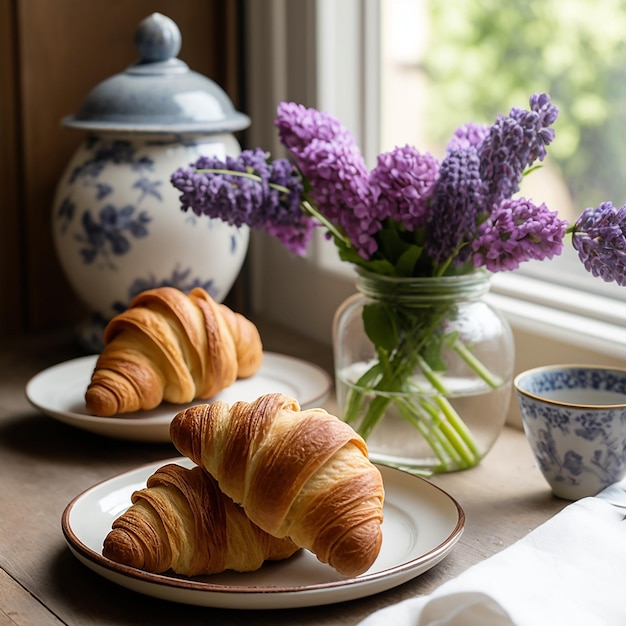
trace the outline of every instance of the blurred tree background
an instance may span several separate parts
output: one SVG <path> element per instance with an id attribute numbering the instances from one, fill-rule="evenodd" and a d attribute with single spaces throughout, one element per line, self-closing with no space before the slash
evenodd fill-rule
<path id="1" fill-rule="evenodd" d="M 456 127 L 469 121 L 492 123 L 498 113 L 508 112 L 510 106 L 527 107 L 529 94 L 546 91 L 561 111 L 555 126 L 557 138 L 549 150 L 550 159 L 557 165 L 566 183 L 575 206 L 581 209 L 611 199 L 617 206 L 626 203 L 626 151 L 624 147 L 626 120 L 626 0 L 426 0 L 430 23 L 422 68 L 428 79 L 428 127 L 434 141 L 445 143 Z"/>

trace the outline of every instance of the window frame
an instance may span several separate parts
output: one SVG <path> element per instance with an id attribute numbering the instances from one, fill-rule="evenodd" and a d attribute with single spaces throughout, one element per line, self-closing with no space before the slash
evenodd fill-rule
<path id="1" fill-rule="evenodd" d="M 372 29 L 377 28 L 381 0 L 301 0 L 296 3 L 285 0 L 247 0 L 248 90 L 249 112 L 253 121 L 248 137 L 251 146 L 261 145 L 274 154 L 285 155 L 273 126 L 276 105 L 283 100 L 292 100 L 328 111 L 339 117 L 354 134 L 369 165 L 374 161 L 378 143 L 377 68 L 378 47 L 367 43 L 375 40 Z M 493 277 L 489 298 L 507 317 L 516 335 L 525 339 L 516 342 L 520 368 L 564 359 L 626 366 L 626 332 L 623 327 L 626 316 L 626 303 L 609 297 L 512 273 L 501 273 Z M 332 319 L 340 303 L 355 291 L 353 269 L 338 261 L 332 244 L 319 235 L 304 258 L 296 258 L 288 254 L 280 243 L 261 233 L 253 233 L 250 255 L 253 312 L 329 345 L 332 337 Z"/>
<path id="2" fill-rule="evenodd" d="M 378 51 L 364 48 L 363 33 L 374 27 L 380 0 L 300 0 L 296 3 L 285 0 L 246 0 L 247 81 L 248 111 L 253 122 L 246 136 L 249 146 L 262 146 L 274 155 L 287 156 L 277 137 L 273 122 L 278 102 L 288 100 L 330 111 L 350 128 L 363 150 L 367 150 L 364 137 L 370 137 L 371 152 L 376 144 L 377 110 L 373 107 L 365 108 L 365 101 L 376 102 L 370 91 L 373 84 L 365 74 L 363 60 L 373 62 Z M 279 242 L 261 232 L 253 232 L 250 246 L 250 268 L 252 310 L 258 315 L 324 343 L 330 343 L 333 317 L 340 303 L 355 291 L 352 270 L 338 261 L 332 244 L 318 232 L 304 258 L 291 256 Z M 340 97 L 344 93 L 355 94 L 350 98 Z"/>

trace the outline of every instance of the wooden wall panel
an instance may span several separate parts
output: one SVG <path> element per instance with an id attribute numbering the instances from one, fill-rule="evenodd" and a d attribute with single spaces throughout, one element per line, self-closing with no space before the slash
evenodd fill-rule
<path id="1" fill-rule="evenodd" d="M 17 68 L 15 26 L 15 6 L 8 2 L 0 2 L 0 9 L 0 337 L 20 328 L 24 313 L 24 284 L 22 278 L 24 262 L 21 253 L 20 190 L 19 145 L 19 102 L 16 88 L 17 78 Z"/>
<path id="2" fill-rule="evenodd" d="M 22 263 L 18 284 L 21 290 L 18 320 L 5 297 L 0 300 L 0 336 L 14 330 L 43 330 L 71 325 L 83 316 L 82 306 L 67 283 L 56 258 L 51 231 L 51 209 L 55 187 L 67 162 L 84 137 L 83 133 L 61 127 L 60 118 L 76 111 L 91 88 L 107 77 L 122 71 L 137 59 L 133 38 L 138 23 L 153 12 L 160 12 L 172 18 L 182 32 L 182 47 L 179 57 L 193 69 L 219 82 L 238 106 L 238 42 L 227 39 L 237 32 L 236 24 L 238 3 L 213 0 L 111 0 L 100 2 L 81 0 L 3 0 L 0 16 L 0 54 L 7 60 L 0 74 L 0 87 L 12 86 L 12 90 L 0 90 L 0 111 L 5 119 L 0 127 L 3 139 L 9 129 L 9 145 L 0 152 L 3 162 L 13 156 L 16 172 L 3 172 L 4 177 L 16 181 L 17 189 L 5 191 L 0 224 L 0 245 L 1 253 L 0 286 L 4 289 L 14 281 L 4 266 L 8 254 L 12 264 Z M 10 228 L 2 228 L 6 221 Z"/>

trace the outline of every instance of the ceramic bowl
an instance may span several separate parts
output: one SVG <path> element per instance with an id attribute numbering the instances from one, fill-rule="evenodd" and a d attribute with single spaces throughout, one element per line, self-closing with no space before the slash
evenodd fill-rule
<path id="1" fill-rule="evenodd" d="M 525 431 L 539 468 L 556 496 L 570 500 L 596 495 L 605 487 L 624 478 L 626 474 L 626 370 L 611 367 L 578 365 L 556 365 L 540 367 L 523 372 L 515 378 L 514 385 Z"/>

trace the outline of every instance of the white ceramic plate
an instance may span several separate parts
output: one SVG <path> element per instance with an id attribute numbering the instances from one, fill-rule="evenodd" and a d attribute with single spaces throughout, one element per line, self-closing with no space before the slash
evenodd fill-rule
<path id="1" fill-rule="evenodd" d="M 74 359 L 51 367 L 34 376 L 26 385 L 26 395 L 31 404 L 49 416 L 68 424 L 104 436 L 149 442 L 170 442 L 169 425 L 175 414 L 194 403 L 179 405 L 164 403 L 155 409 L 138 413 L 131 413 L 116 417 L 99 417 L 88 414 L 85 407 L 84 395 L 90 380 L 97 358 L 96 354 Z M 230 404 L 239 401 L 252 401 L 267 393 L 281 392 L 296 399 L 304 409 L 322 403 L 331 389 L 331 379 L 325 371 L 314 365 L 296 358 L 264 351 L 262 366 L 255 375 L 247 379 L 238 380 L 232 385 L 215 396 L 209 401 L 222 400 Z"/>
<path id="2" fill-rule="evenodd" d="M 447 555 L 459 539 L 464 529 L 465 515 L 459 504 L 444 491 L 422 478 L 391 468 L 379 466 L 385 485 L 385 498 L 382 548 L 377 560 L 367 572 L 355 578 L 344 579 L 329 566 L 321 563 L 309 552 L 304 550 L 284 561 L 267 563 L 258 571 L 247 573 L 230 572 L 209 576 L 189 578 L 148 573 L 116 563 L 102 556 L 103 541 L 113 522 L 129 506 L 132 492 L 145 486 L 148 476 L 169 461 L 192 467 L 191 461 L 182 457 L 141 467 L 96 485 L 76 497 L 66 508 L 62 517 L 62 528 L 71 551 L 85 565 L 107 579 L 127 588 L 146 595 L 181 603 L 211 607 L 257 609 L 291 608 L 327 604 L 355 599 L 384 591 L 410 580 L 431 568 Z"/>

